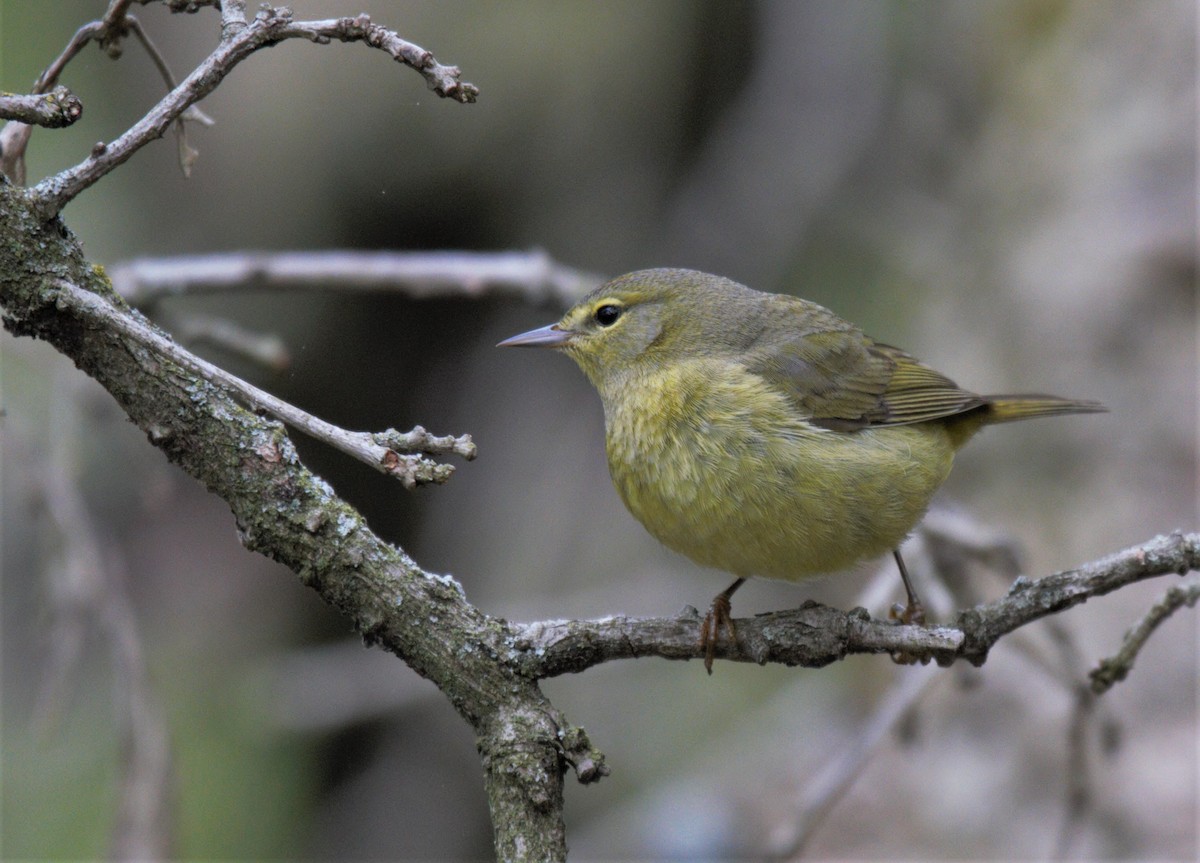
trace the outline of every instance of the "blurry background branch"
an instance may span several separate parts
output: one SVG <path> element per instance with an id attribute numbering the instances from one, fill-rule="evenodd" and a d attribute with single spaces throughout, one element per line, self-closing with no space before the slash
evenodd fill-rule
<path id="1" fill-rule="evenodd" d="M 40 469 L 43 482 L 40 492 L 41 503 L 61 540 L 59 552 L 47 561 L 45 577 L 51 588 L 49 614 L 44 634 L 44 670 L 33 719 L 46 741 L 62 726 L 85 674 L 89 639 L 99 636 L 116 683 L 112 690 L 122 731 L 116 807 L 109 850 L 115 860 L 163 859 L 170 856 L 174 829 L 174 761 L 166 719 L 153 685 L 141 633 L 129 590 L 128 567 L 117 545 L 101 531 L 80 487 L 83 442 L 89 431 L 85 426 L 80 375 L 63 372 L 62 397 L 53 405 L 60 432 Z"/>
<path id="2" fill-rule="evenodd" d="M 118 263 L 107 269 L 115 290 L 132 305 L 143 306 L 165 297 L 258 289 L 348 292 L 397 292 L 413 297 L 462 296 L 475 297 L 492 292 L 516 295 L 532 303 L 552 302 L 567 308 L 604 278 L 560 264 L 543 251 L 515 252 L 410 252 L 331 250 L 302 252 L 242 252 L 133 260 Z"/>

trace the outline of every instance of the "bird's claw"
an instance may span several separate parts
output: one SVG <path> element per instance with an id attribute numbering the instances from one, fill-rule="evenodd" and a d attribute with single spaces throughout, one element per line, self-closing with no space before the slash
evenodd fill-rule
<path id="1" fill-rule="evenodd" d="M 736 644 L 736 629 L 731 614 L 731 602 L 729 596 L 723 593 L 714 598 L 701 624 L 700 635 L 700 648 L 704 653 L 704 665 L 707 672 L 711 676 L 718 642 L 722 628 L 726 631 L 732 644 Z"/>

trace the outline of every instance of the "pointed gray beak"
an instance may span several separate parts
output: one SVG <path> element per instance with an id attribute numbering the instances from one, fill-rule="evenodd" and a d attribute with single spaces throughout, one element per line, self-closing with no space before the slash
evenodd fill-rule
<path id="1" fill-rule="evenodd" d="M 498 343 L 497 347 L 521 346 L 526 347 L 559 347 L 565 344 L 574 334 L 567 330 L 560 329 L 557 323 L 546 326 L 513 336 Z"/>

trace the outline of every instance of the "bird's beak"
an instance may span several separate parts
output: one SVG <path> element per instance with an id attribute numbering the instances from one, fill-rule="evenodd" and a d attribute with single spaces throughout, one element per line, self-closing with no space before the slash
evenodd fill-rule
<path id="1" fill-rule="evenodd" d="M 552 324 L 511 337 L 498 343 L 497 347 L 517 346 L 532 347 L 561 347 L 571 339 L 574 333 L 560 328 L 558 324 Z"/>

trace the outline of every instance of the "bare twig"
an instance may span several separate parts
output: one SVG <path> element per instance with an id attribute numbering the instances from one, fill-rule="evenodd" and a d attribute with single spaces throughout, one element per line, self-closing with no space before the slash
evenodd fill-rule
<path id="1" fill-rule="evenodd" d="M 166 82 L 168 89 L 175 89 L 176 83 L 165 60 L 135 17 L 124 14 L 134 0 L 112 0 L 102 19 L 85 25 L 78 30 L 59 57 L 43 71 L 34 85 L 31 96 L 12 97 L 0 95 L 0 118 L 20 121 L 7 125 L 0 133 L 0 170 L 18 185 L 25 183 L 24 157 L 32 129 L 30 123 L 52 128 L 70 125 L 82 115 L 82 103 L 64 87 L 58 86 L 57 81 L 68 63 L 91 41 L 95 40 L 111 59 L 118 59 L 122 53 L 121 41 L 131 32 L 138 38 Z M 196 153 L 187 143 L 183 123 L 191 119 L 211 126 L 212 120 L 194 107 L 181 115 L 176 125 L 176 133 L 179 140 L 181 163 L 186 174 Z M 6 99 L 32 100 L 45 94 L 37 103 L 37 112 L 23 116 L 5 111 L 3 106 Z"/>
<path id="2" fill-rule="evenodd" d="M 322 45 L 334 41 L 357 41 L 387 52 L 395 59 L 417 70 L 438 95 L 464 103 L 475 102 L 479 88 L 459 80 L 461 73 L 456 67 L 439 64 L 430 52 L 401 38 L 394 32 L 372 23 L 367 15 L 317 21 L 294 21 L 289 10 L 264 6 L 245 28 L 228 28 L 221 43 L 190 75 L 126 132 L 113 141 L 94 149 L 88 159 L 41 182 L 31 190 L 35 209 L 42 218 L 50 219 L 78 194 L 124 162 L 145 145 L 162 136 L 170 125 L 192 106 L 213 91 L 237 64 L 256 51 L 289 39 L 305 39 Z M 229 25 L 231 19 L 225 18 L 222 24 Z"/>
<path id="3" fill-rule="evenodd" d="M 250 287 L 281 290 L 314 289 L 325 291 L 399 291 L 414 297 L 451 296 L 476 296 L 493 291 L 519 294 L 533 302 L 550 301 L 568 307 L 604 278 L 560 265 L 543 251 L 486 253 L 466 252 L 405 253 L 337 250 L 321 252 L 249 252 L 142 259 L 115 264 L 107 270 L 114 287 L 129 303 L 141 306 L 167 296 L 240 290 Z"/>
<path id="4" fill-rule="evenodd" d="M 80 100 L 64 86 L 58 84 L 49 93 L 22 95 L 0 93 L 0 119 L 17 121 L 21 123 L 41 126 L 47 128 L 59 128 L 71 125 L 82 115 L 83 106 Z"/>
<path id="5" fill-rule="evenodd" d="M 128 338 L 188 371 L 227 389 L 248 406 L 265 412 L 317 439 L 399 480 L 407 488 L 449 480 L 454 466 L 432 462 L 423 453 L 454 453 L 470 459 L 475 457 L 475 447 L 469 436 L 437 438 L 429 436 L 423 429 L 415 429 L 407 438 L 390 429 L 382 433 L 350 432 L 319 419 L 281 400 L 192 354 L 142 320 L 118 309 L 101 297 L 60 279 L 56 285 L 62 292 L 59 302 L 72 307 L 105 328 Z"/>
<path id="6" fill-rule="evenodd" d="M 191 121 L 206 126 L 212 126 L 214 121 L 194 104 L 178 117 L 173 126 L 179 152 L 179 163 L 185 177 L 190 177 L 192 167 L 199 155 L 198 151 L 191 147 L 187 137 L 186 122 Z M 133 15 L 124 17 L 124 26 L 135 35 L 155 65 L 169 90 L 173 90 L 177 85 L 175 78 L 163 56 L 139 22 Z"/>
<path id="7" fill-rule="evenodd" d="M 222 31 L 221 36 L 222 40 L 231 39 L 247 27 L 247 21 L 245 11 L 246 4 L 244 0 L 224 0 L 221 4 Z"/>
<path id="8" fill-rule="evenodd" d="M 110 58 L 117 59 L 122 55 L 122 48 L 121 41 L 127 34 L 128 18 L 126 12 L 135 0 L 111 0 L 100 22 L 101 29 L 97 37 L 100 46 Z M 144 4 L 147 0 L 140 0 Z"/>
<path id="9" fill-rule="evenodd" d="M 1173 586 L 1167 590 L 1162 599 L 1155 603 L 1133 629 L 1126 633 L 1122 645 L 1116 654 L 1103 660 L 1089 673 L 1092 693 L 1101 694 L 1126 677 L 1132 669 L 1137 655 L 1158 626 L 1180 608 L 1186 606 L 1192 609 L 1200 599 L 1200 581 L 1192 580 L 1183 585 Z"/>
<path id="10" fill-rule="evenodd" d="M 33 126 L 15 121 L 6 124 L 0 132 L 0 171 L 16 185 L 24 185 L 26 179 L 24 157 Z M 32 94 L 43 94 L 55 86 L 63 69 L 104 26 L 101 22 L 92 22 L 79 28 L 63 51 L 41 74 L 31 90 Z"/>

